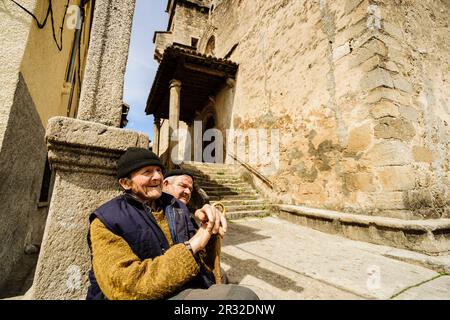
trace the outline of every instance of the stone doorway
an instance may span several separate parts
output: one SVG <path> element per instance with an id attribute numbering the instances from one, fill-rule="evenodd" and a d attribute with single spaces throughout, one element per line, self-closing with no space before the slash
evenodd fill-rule
<path id="1" fill-rule="evenodd" d="M 206 119 L 203 126 L 202 137 L 204 137 L 205 132 L 210 129 L 215 129 L 216 125 L 216 123 L 215 119 L 213 115 L 209 115 Z M 205 149 L 207 146 L 215 141 L 215 140 L 214 136 L 211 141 L 206 141 L 202 140 L 202 158 L 203 162 L 215 163 L 212 161 L 210 157 L 205 157 L 204 153 Z M 216 150 L 214 149 L 211 153 L 212 158 L 215 159 L 216 154 Z"/>

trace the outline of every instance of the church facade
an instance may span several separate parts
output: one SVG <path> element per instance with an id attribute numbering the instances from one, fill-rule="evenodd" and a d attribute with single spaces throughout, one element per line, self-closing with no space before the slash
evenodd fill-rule
<path id="1" fill-rule="evenodd" d="M 201 125 L 200 132 L 213 128 L 221 132 L 225 141 L 229 130 L 279 132 L 278 168 L 253 163 L 253 169 L 267 179 L 274 188 L 265 193 L 275 203 L 321 209 L 368 219 L 366 231 L 370 233 L 369 224 L 380 225 L 378 218 L 388 218 L 385 233 L 398 221 L 404 227 L 402 235 L 407 241 L 439 243 L 433 251 L 448 250 L 450 206 L 449 81 L 449 53 L 445 46 L 448 41 L 447 3 L 443 2 L 345 0 L 335 1 L 243 1 L 239 0 L 193 1 L 168 1 L 167 10 L 169 21 L 167 30 L 154 33 L 155 57 L 160 65 L 149 95 L 146 112 L 155 116 L 155 134 L 154 149 L 167 161 L 176 143 L 191 147 L 181 154 L 184 160 L 203 161 L 202 153 L 195 155 L 195 145 L 204 151 L 205 143 L 196 132 L 196 123 Z M 220 162 L 229 160 L 237 150 L 226 140 Z M 180 128 L 189 133 L 187 144 L 186 137 L 178 142 L 169 138 Z M 420 225 L 420 229 L 408 229 L 411 223 Z M 327 217 L 329 224 L 333 225 L 333 218 Z M 246 155 L 252 154 L 248 146 Z"/>

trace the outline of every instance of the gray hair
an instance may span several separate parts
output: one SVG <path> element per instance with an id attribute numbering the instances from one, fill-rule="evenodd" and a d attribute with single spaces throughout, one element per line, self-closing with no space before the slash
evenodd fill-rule
<path id="1" fill-rule="evenodd" d="M 168 181 L 168 183 L 172 184 L 176 183 L 177 179 L 182 176 L 171 176 L 166 178 L 165 177 L 164 181 Z"/>

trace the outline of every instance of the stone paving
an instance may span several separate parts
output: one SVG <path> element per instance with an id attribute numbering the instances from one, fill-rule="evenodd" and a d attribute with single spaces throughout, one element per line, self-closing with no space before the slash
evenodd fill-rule
<path id="1" fill-rule="evenodd" d="M 450 256 L 432 257 L 410 251 L 351 240 L 338 236 L 324 233 L 292 223 L 274 216 L 262 218 L 248 218 L 229 221 L 229 231 L 224 239 L 221 262 L 231 283 L 238 283 L 253 289 L 263 300 L 271 299 L 275 300 L 282 299 L 290 300 L 321 299 L 353 300 L 366 299 L 393 299 L 397 300 L 428 299 L 450 300 Z M 8 299 L 20 300 L 28 297 L 13 297 Z"/>
<path id="2" fill-rule="evenodd" d="M 222 266 L 227 272 L 230 282 L 242 284 L 255 290 L 262 299 L 450 299 L 450 276 L 443 272 L 450 270 L 450 256 L 431 257 L 415 252 L 350 240 L 339 236 L 327 234 L 294 224 L 276 217 L 252 218 L 230 221 L 229 231 L 224 240 L 222 251 Z"/>

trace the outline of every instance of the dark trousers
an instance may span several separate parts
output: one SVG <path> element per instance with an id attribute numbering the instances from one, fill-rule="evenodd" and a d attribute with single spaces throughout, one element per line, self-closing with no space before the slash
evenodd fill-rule
<path id="1" fill-rule="evenodd" d="M 258 295 L 250 289 L 242 286 L 231 284 L 219 284 L 217 285 L 213 285 L 207 289 L 187 289 L 181 292 L 175 296 L 168 300 L 259 300 Z"/>

